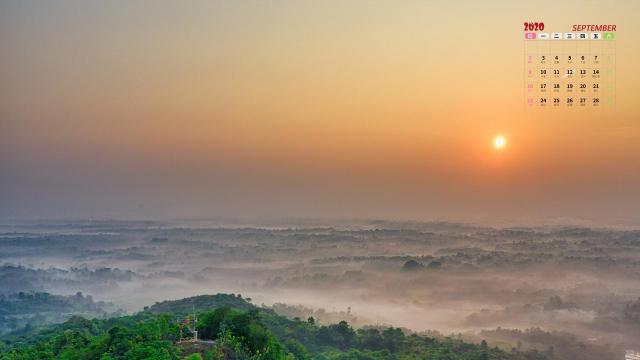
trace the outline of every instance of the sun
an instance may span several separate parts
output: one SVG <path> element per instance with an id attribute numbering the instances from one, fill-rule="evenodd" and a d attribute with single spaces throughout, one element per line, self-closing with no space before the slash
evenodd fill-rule
<path id="1" fill-rule="evenodd" d="M 504 136 L 500 135 L 499 135 L 495 137 L 493 141 L 493 147 L 498 150 L 500 150 L 504 148 L 506 146 L 507 142 L 506 138 Z"/>

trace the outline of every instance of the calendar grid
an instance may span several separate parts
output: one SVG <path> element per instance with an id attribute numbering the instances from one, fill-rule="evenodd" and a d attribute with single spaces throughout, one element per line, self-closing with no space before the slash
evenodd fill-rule
<path id="1" fill-rule="evenodd" d="M 614 106 L 616 101 L 616 83 L 615 60 L 616 54 L 615 37 L 613 33 L 590 32 L 592 33 L 525 33 L 525 65 L 524 80 L 525 108 L 532 108 L 554 107 L 577 108 Z"/>

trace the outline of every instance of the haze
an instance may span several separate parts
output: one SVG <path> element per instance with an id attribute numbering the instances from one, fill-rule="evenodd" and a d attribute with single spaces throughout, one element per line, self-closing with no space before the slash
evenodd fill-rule
<path id="1" fill-rule="evenodd" d="M 581 227 L 496 228 L 441 222 L 345 221 L 341 222 L 297 221 L 263 223 L 252 225 L 206 221 L 157 222 L 149 221 L 38 221 L 0 222 L 0 297 L 40 291 L 71 296 L 79 291 L 132 313 L 157 302 L 202 294 L 233 293 L 252 298 L 255 304 L 266 306 L 285 316 L 303 318 L 314 316 L 322 325 L 344 320 L 357 327 L 392 325 L 438 337 L 462 333 L 465 340 L 479 343 L 484 340 L 507 351 L 536 349 L 556 360 L 620 360 L 628 349 L 638 350 L 640 331 L 640 231 L 600 229 Z M 0 317 L 0 340 L 27 325 L 43 325 L 37 313 Z M 101 313 L 87 315 L 105 317 Z"/>
<path id="2" fill-rule="evenodd" d="M 118 218 L 365 217 L 432 219 L 516 223 L 565 219 L 612 224 L 636 224 L 640 214 L 640 109 L 636 89 L 640 79 L 638 1 L 611 1 L 602 12 L 602 1 L 537 1 L 535 8 L 511 1 L 455 1 L 444 2 L 328 1 L 323 3 L 230 1 L 176 3 L 167 1 L 57 2 L 2 1 L 0 7 L 0 215 L 5 218 L 98 217 Z M 617 23 L 617 104 L 614 110 L 525 112 L 520 91 L 522 79 L 522 20 L 542 19 L 550 26 L 567 28 L 574 23 Z M 490 144 L 497 133 L 508 137 L 508 147 L 498 154 Z"/>

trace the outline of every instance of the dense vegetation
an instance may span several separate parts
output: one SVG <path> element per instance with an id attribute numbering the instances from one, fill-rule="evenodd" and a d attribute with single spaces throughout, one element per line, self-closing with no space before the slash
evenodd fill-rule
<path id="1" fill-rule="evenodd" d="M 13 294 L 0 294 L 0 334 L 9 332 L 24 331 L 28 332 L 32 327 L 53 323 L 65 322 L 71 314 L 82 314 L 85 318 L 102 317 L 118 315 L 120 311 L 111 304 L 100 301 L 94 302 L 92 296 L 85 296 L 79 292 L 74 295 L 67 296 L 57 295 L 41 292 L 21 292 Z"/>
<path id="2" fill-rule="evenodd" d="M 53 325 L 24 334 L 5 337 L 0 349 L 0 360 L 42 359 L 89 359 L 104 360 L 127 359 L 288 359 L 329 359 L 334 360 L 345 359 L 421 359 L 478 360 L 491 359 L 530 360 L 545 359 L 544 355 L 536 352 L 523 353 L 516 351 L 509 353 L 490 347 L 484 342 L 478 345 L 451 338 L 438 339 L 405 333 L 397 328 L 378 329 L 374 328 L 354 329 L 346 322 L 323 326 L 316 324 L 315 319 L 288 319 L 268 309 L 255 307 L 237 295 L 218 294 L 213 296 L 196 297 L 177 301 L 159 303 L 136 315 L 105 319 L 88 320 L 76 315 L 63 324 Z M 196 346 L 178 343 L 181 335 L 181 323 L 189 308 L 199 312 L 198 324 L 199 336 L 204 341 Z"/>

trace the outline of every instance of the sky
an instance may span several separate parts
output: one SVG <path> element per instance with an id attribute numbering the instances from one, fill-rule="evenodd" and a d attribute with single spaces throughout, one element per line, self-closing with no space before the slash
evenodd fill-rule
<path id="1" fill-rule="evenodd" d="M 341 217 L 473 221 L 529 221 L 533 219 L 584 219 L 602 222 L 640 222 L 640 104 L 637 87 L 640 82 L 640 2 L 634 0 L 594 1 L 518 1 L 496 0 L 406 1 L 29 1 L 1 0 L 0 11 L 0 218 L 86 218 Z M 548 30 L 569 31 L 572 24 L 616 24 L 616 105 L 612 108 L 526 110 L 523 98 L 523 21 L 544 21 Z M 507 138 L 507 146 L 498 152 L 491 144 L 499 133 Z"/>

